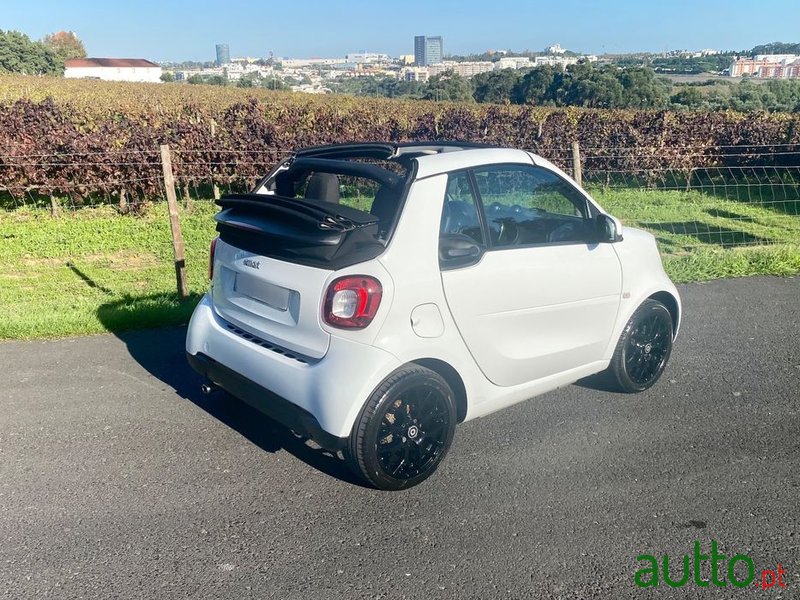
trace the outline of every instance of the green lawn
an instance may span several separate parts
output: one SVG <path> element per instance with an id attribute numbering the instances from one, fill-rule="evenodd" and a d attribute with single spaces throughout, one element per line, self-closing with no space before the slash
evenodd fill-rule
<path id="1" fill-rule="evenodd" d="M 45 210 L 25 208 L 0 213 L 0 339 L 25 339 L 95 333 L 186 322 L 195 303 L 207 286 L 207 248 L 214 234 L 213 215 L 217 207 L 211 202 L 197 201 L 181 212 L 191 298 L 181 303 L 175 297 L 175 278 L 166 205 L 157 203 L 145 217 L 121 216 L 112 207 L 82 208 L 54 218 Z M 797 203 L 756 204 L 718 198 L 698 192 L 592 189 L 599 202 L 628 225 L 647 227 L 658 237 L 667 270 L 674 280 L 683 282 L 758 274 L 786 275 L 800 272 L 800 217 L 795 212 Z"/>

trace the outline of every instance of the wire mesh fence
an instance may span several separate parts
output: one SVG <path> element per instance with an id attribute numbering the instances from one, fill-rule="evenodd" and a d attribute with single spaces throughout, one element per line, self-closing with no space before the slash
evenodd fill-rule
<path id="1" fill-rule="evenodd" d="M 800 145 L 740 145 L 697 148 L 685 147 L 581 147 L 579 157 L 583 186 L 610 212 L 628 223 L 654 232 L 664 252 L 690 252 L 695 248 L 712 245 L 728 247 L 800 243 Z M 16 155 L 0 151 L 0 210 L 10 212 L 23 208 L 48 210 L 53 216 L 77 212 L 90 207 L 105 207 L 122 214 L 144 215 L 166 197 L 159 148 L 148 151 L 111 150 L 99 152 Z M 229 150 L 204 148 L 173 150 L 172 163 L 177 195 L 188 207 L 193 202 L 210 200 L 221 194 L 251 190 L 257 181 L 290 151 L 280 148 Z M 532 148 L 531 149 L 573 175 L 576 167 L 573 148 Z"/>

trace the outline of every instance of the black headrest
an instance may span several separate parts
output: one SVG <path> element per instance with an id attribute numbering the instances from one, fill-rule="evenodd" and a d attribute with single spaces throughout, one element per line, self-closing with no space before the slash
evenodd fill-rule
<path id="1" fill-rule="evenodd" d="M 327 173 L 317 173 L 312 174 L 309 179 L 304 196 L 305 199 L 315 199 L 327 202 L 338 204 L 340 200 L 339 181 L 337 174 Z"/>

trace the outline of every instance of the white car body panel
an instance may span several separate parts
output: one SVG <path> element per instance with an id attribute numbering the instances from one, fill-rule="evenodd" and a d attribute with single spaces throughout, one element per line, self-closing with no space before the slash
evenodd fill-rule
<path id="1" fill-rule="evenodd" d="M 252 255 L 222 244 L 218 251 L 212 292 L 201 301 L 190 322 L 186 346 L 189 355 L 204 354 L 312 414 L 327 433 L 346 439 L 370 394 L 396 369 L 410 362 L 433 361 L 453 368 L 466 389 L 466 419 L 477 418 L 607 368 L 621 331 L 635 309 L 652 294 L 670 294 L 680 310 L 679 294 L 665 273 L 652 235 L 626 227 L 619 243 L 569 243 L 489 250 L 475 266 L 441 271 L 438 256 L 439 228 L 449 171 L 500 163 L 535 164 L 567 176 L 547 161 L 518 149 L 474 149 L 417 157 L 416 179 L 411 185 L 391 240 L 380 257 L 335 271 L 308 267 Z M 321 317 L 324 292 L 333 279 L 350 274 L 371 275 L 381 282 L 384 294 L 374 321 L 363 330 L 341 330 L 326 324 Z M 230 296 L 232 272 L 244 272 L 277 287 L 298 291 L 298 303 L 282 310 Z M 228 328 L 227 320 L 245 331 L 310 359 L 306 364 L 260 346 Z M 262 263 L 256 276 L 243 263 L 245 258 Z M 601 210 L 583 190 L 588 202 Z"/>
<path id="2" fill-rule="evenodd" d="M 565 244 L 537 247 L 504 249 L 487 252 L 482 261 L 471 267 L 441 272 L 449 307 L 460 326 L 461 334 L 483 372 L 491 382 L 501 386 L 513 386 L 575 368 L 602 358 L 615 322 L 620 301 L 622 276 L 618 258 L 610 244 Z"/>

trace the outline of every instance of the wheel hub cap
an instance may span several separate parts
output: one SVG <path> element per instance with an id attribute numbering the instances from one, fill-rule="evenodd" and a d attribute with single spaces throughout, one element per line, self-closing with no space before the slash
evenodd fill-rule
<path id="1" fill-rule="evenodd" d="M 414 439 L 419 435 L 419 430 L 417 426 L 413 425 L 408 429 L 407 433 L 409 438 Z"/>

